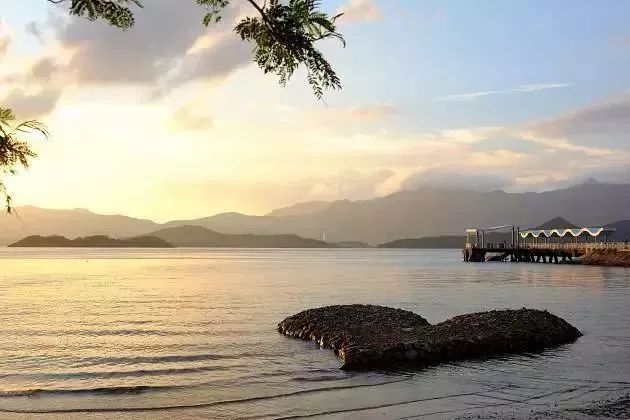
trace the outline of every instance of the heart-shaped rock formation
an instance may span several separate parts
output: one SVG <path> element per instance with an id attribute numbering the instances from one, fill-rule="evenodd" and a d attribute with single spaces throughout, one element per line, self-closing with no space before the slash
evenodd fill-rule
<path id="1" fill-rule="evenodd" d="M 357 369 L 380 368 L 405 363 L 425 365 L 468 359 L 489 357 L 503 354 L 533 352 L 575 341 L 582 333 L 566 321 L 546 311 L 528 309 L 491 311 L 457 316 L 439 324 L 431 325 L 422 317 L 412 312 L 382 306 L 366 305 L 336 305 L 307 310 L 287 318 L 278 324 L 278 332 L 291 337 L 318 342 L 321 347 L 333 349 L 344 361 L 342 368 L 352 370 Z"/>

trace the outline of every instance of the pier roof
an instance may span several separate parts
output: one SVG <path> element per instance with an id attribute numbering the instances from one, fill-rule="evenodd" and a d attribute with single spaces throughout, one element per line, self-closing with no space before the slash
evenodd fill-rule
<path id="1" fill-rule="evenodd" d="M 521 231 L 519 235 L 523 238 L 532 237 L 537 238 L 543 236 L 548 238 L 553 237 L 563 237 L 570 236 L 577 237 L 585 234 L 594 237 L 604 234 L 605 235 L 613 233 L 615 230 L 614 228 L 598 227 L 581 227 L 583 228 L 563 229 L 533 229 Z"/>
<path id="2" fill-rule="evenodd" d="M 469 234 L 475 234 L 478 232 L 484 232 L 495 231 L 499 230 L 512 229 L 516 227 L 513 225 L 500 225 L 502 226 L 497 226 L 485 228 L 472 228 L 466 229 L 466 233 Z"/>

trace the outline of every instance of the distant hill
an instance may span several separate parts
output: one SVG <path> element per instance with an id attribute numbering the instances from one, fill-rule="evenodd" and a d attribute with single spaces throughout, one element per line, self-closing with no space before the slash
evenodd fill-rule
<path id="1" fill-rule="evenodd" d="M 574 229 L 579 227 L 561 217 L 556 217 L 552 219 L 535 228 L 536 229 L 540 230 L 563 229 Z"/>
<path id="2" fill-rule="evenodd" d="M 30 235 L 61 235 L 72 238 L 96 235 L 106 235 L 112 237 L 131 237 L 141 235 L 152 230 L 158 229 L 160 225 L 151 221 L 118 215 L 104 215 L 96 214 L 84 209 L 61 210 L 53 209 L 44 209 L 30 206 L 16 207 L 13 214 L 7 214 L 3 208 L 0 212 L 0 246 L 13 242 Z"/>
<path id="3" fill-rule="evenodd" d="M 613 221 L 630 217 L 630 184 L 600 184 L 589 183 L 568 188 L 537 193 L 509 193 L 501 191 L 483 192 L 425 187 L 416 190 L 400 191 L 390 195 L 369 200 L 351 201 L 346 200 L 331 202 L 329 206 L 313 213 L 289 216 L 251 216 L 235 213 L 223 214 L 200 219 L 176 222 L 178 224 L 199 225 L 218 232 L 265 234 L 290 233 L 309 238 L 320 238 L 325 231 L 328 242 L 359 241 L 374 245 L 402 238 L 416 238 L 446 235 L 463 235 L 466 228 L 515 224 L 524 227 L 536 226 L 559 215 L 580 226 L 602 226 Z"/>
<path id="4" fill-rule="evenodd" d="M 522 227 L 536 226 L 559 215 L 579 226 L 599 226 L 630 218 L 630 184 L 587 183 L 568 188 L 536 193 L 508 193 L 501 191 L 483 192 L 425 187 L 397 192 L 388 196 L 358 201 L 347 200 L 305 203 L 272 212 L 265 216 L 253 216 L 236 213 L 227 213 L 191 220 L 180 220 L 159 224 L 149 221 L 120 216 L 102 216 L 83 210 L 49 210 L 27 207 L 17 208 L 18 217 L 10 215 L 0 216 L 0 245 L 12 242 L 25 236 L 37 234 L 44 235 L 59 234 L 69 237 L 95 235 L 99 234 L 114 237 L 131 237 L 165 228 L 194 225 L 225 234 L 243 234 L 266 235 L 291 234 L 304 238 L 322 238 L 324 232 L 328 242 L 363 242 L 374 245 L 405 238 L 435 237 L 445 235 L 462 236 L 466 228 L 516 224 Z"/>
<path id="5" fill-rule="evenodd" d="M 321 241 L 313 239 L 305 239 L 293 234 L 274 235 L 232 234 L 223 234 L 198 226 L 193 226 L 187 225 L 162 229 L 151 233 L 150 235 L 160 238 L 179 247 L 228 247 L 251 248 L 329 248 L 334 247 L 334 245 Z"/>
<path id="6" fill-rule="evenodd" d="M 29 236 L 7 246 L 10 247 L 87 247 L 110 248 L 169 248 L 173 247 L 171 244 L 159 238 L 151 236 L 143 236 L 126 239 L 114 239 L 107 236 L 100 235 L 70 239 L 59 235 L 47 236 L 32 235 L 34 236 Z"/>
<path id="7" fill-rule="evenodd" d="M 463 248 L 465 241 L 465 236 L 438 236 L 436 237 L 426 237 L 414 239 L 400 239 L 378 245 L 379 248 L 406 248 L 410 249 L 419 248 L 427 249 L 434 248 L 432 249 L 451 248 Z"/>
<path id="8" fill-rule="evenodd" d="M 620 241 L 618 242 L 626 241 L 630 241 L 630 219 L 625 219 L 627 220 L 623 220 L 609 224 L 606 227 L 615 229 L 615 232 L 609 237 L 609 241 Z"/>

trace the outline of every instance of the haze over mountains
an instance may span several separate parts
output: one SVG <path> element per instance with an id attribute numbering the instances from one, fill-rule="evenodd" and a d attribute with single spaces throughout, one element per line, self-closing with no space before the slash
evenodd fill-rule
<path id="1" fill-rule="evenodd" d="M 369 200 L 301 203 L 274 211 L 264 216 L 252 216 L 235 213 L 226 213 L 199 219 L 172 221 L 163 224 L 122 216 L 107 216 L 95 214 L 86 210 L 51 210 L 32 207 L 17 208 L 18 217 L 4 214 L 0 219 L 0 244 L 6 244 L 29 235 L 60 235 L 72 237 L 102 234 L 114 237 L 127 237 L 140 235 L 166 228 L 185 225 L 200 226 L 225 234 L 292 234 L 307 238 L 321 239 L 324 233 L 328 242 L 361 241 L 374 245 L 398 239 L 445 235 L 461 235 L 466 228 L 471 226 L 484 227 L 502 224 L 516 224 L 526 228 L 537 226 L 557 216 L 561 216 L 577 225 L 586 226 L 606 225 L 630 218 L 630 184 L 587 183 L 568 188 L 538 193 L 508 193 L 501 191 L 483 192 L 425 187 L 411 191 L 401 191 L 390 195 Z"/>
<path id="2" fill-rule="evenodd" d="M 332 245 L 325 242 L 313 239 L 304 238 L 291 234 L 267 235 L 237 234 L 224 234 L 213 231 L 200 226 L 183 225 L 185 226 L 169 227 L 150 233 L 150 237 L 155 237 L 179 247 L 220 247 L 265 248 L 322 248 L 331 247 Z"/>
<path id="3" fill-rule="evenodd" d="M 11 215 L 3 212 L 0 216 L 0 244 L 7 244 L 31 235 L 40 235 L 45 236 L 60 235 L 72 238 L 94 235 L 105 235 L 116 238 L 138 236 L 156 229 L 159 225 L 149 220 L 139 219 L 117 215 L 101 215 L 82 209 L 59 210 L 55 209 L 44 209 L 31 206 L 17 207 Z"/>

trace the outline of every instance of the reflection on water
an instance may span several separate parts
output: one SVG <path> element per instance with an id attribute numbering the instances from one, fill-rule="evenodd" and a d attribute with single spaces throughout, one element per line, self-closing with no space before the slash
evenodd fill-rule
<path id="1" fill-rule="evenodd" d="M 513 263 L 463 264 L 458 251 L 350 250 L 116 250 L 0 249 L 0 411 L 30 417 L 36 412 L 56 413 L 59 418 L 112 415 L 135 418 L 246 417 L 268 418 L 318 415 L 325 417 L 443 418 L 484 409 L 528 411 L 555 405 L 569 406 L 630 391 L 630 269 Z M 309 343 L 284 338 L 276 332 L 276 325 L 282 318 L 309 307 L 357 302 L 387 305 L 413 310 L 435 323 L 461 313 L 498 308 L 530 307 L 550 310 L 580 328 L 585 334 L 578 342 L 537 355 L 524 355 L 493 360 L 451 364 L 418 371 L 357 373 L 340 372 L 336 356 Z"/>

